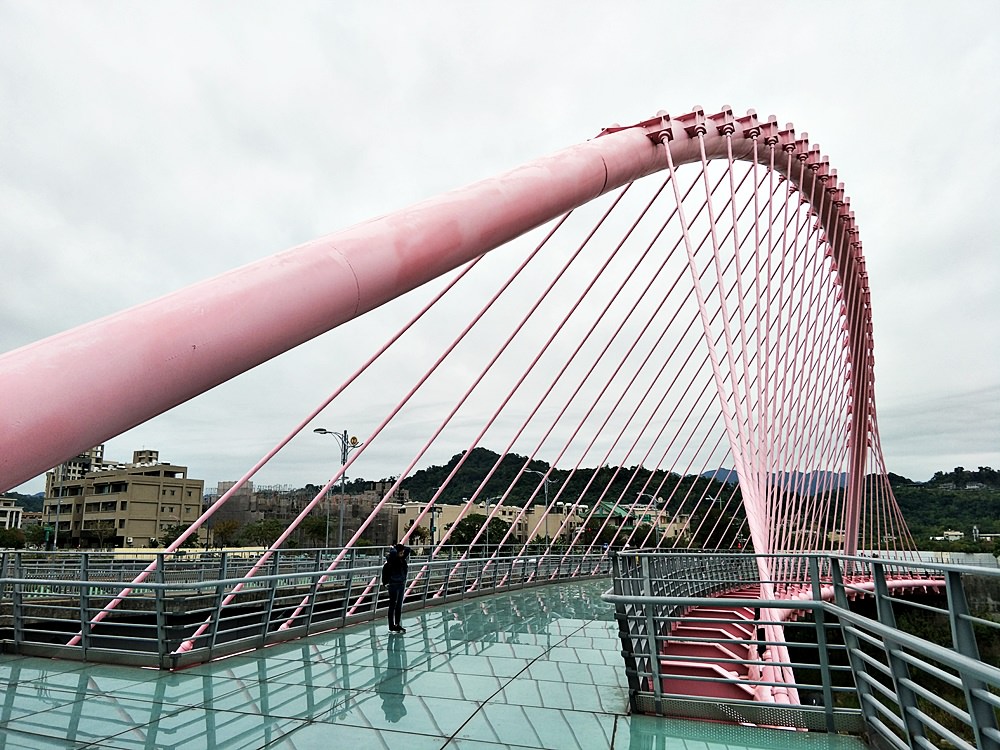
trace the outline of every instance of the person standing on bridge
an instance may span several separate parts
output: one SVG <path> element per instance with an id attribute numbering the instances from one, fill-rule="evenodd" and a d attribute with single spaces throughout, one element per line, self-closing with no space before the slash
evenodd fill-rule
<path id="1" fill-rule="evenodd" d="M 411 550 L 402 543 L 394 543 L 386 555 L 383 570 L 383 582 L 387 586 L 389 598 L 387 618 L 389 631 L 393 633 L 406 633 L 405 629 L 401 625 L 401 613 L 408 571 L 408 560 Z"/>

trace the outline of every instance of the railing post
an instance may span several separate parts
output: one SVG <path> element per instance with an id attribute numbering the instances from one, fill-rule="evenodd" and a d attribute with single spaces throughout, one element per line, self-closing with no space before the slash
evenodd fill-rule
<path id="1" fill-rule="evenodd" d="M 949 615 L 954 650 L 976 661 L 981 661 L 974 629 L 970 620 L 970 611 L 960 572 L 951 570 L 946 572 L 946 587 L 949 604 Z M 997 712 L 989 704 L 977 695 L 989 693 L 989 687 L 981 680 L 969 675 L 963 675 L 962 684 L 977 746 L 981 748 L 989 747 L 993 740 L 986 736 L 987 732 L 994 737 L 998 734 Z"/>
<path id="2" fill-rule="evenodd" d="M 345 626 L 348 612 L 350 608 L 350 602 L 352 594 L 355 573 L 353 568 L 349 568 L 342 596 L 341 621 L 341 627 Z M 375 595 L 376 605 L 379 595 L 379 590 L 376 590 Z"/>
<path id="3" fill-rule="evenodd" d="M 172 666 L 169 662 L 171 650 L 167 633 L 166 591 L 162 584 L 165 584 L 165 573 L 164 569 L 165 557 L 163 553 L 156 553 L 157 563 L 153 576 L 155 583 L 160 584 L 154 590 L 154 599 L 159 669 L 168 669 Z"/>
<path id="4" fill-rule="evenodd" d="M 222 609 L 222 602 L 225 597 L 225 588 L 221 581 L 227 580 L 229 567 L 229 552 L 223 551 L 220 558 L 218 580 L 220 583 L 216 586 L 215 601 L 215 616 L 213 617 L 208 636 L 208 644 L 209 654 L 213 653 L 215 647 L 217 642 Z"/>
<path id="5" fill-rule="evenodd" d="M 421 601 L 425 607 L 429 597 L 435 571 L 435 567 L 432 561 L 425 562 L 427 569 L 422 588 Z M 442 585 L 446 587 L 447 585 L 447 581 L 446 579 Z M 445 596 L 447 596 L 447 590 L 445 587 Z"/>
<path id="6" fill-rule="evenodd" d="M 900 641 L 886 637 L 882 640 L 899 704 L 900 716 L 906 729 L 906 739 L 911 749 L 927 745 L 923 722 L 913 716 L 912 712 L 918 709 L 916 693 L 907 685 L 911 684 L 909 665 L 897 655 L 903 646 Z M 885 577 L 884 565 L 880 562 L 874 561 L 871 567 L 878 621 L 897 633 L 896 620 Z"/>
<path id="7" fill-rule="evenodd" d="M 874 695 L 868 680 L 868 672 L 865 660 L 861 655 L 861 649 L 859 640 L 851 625 L 838 618 L 839 624 L 843 635 L 864 721 L 870 727 L 874 726 L 878 717 L 874 704 L 879 699 Z M 844 582 L 844 578 L 839 559 L 831 557 L 830 562 L 831 581 L 833 585 L 835 602 L 840 609 L 850 611 L 850 606 Z"/>
<path id="8" fill-rule="evenodd" d="M 90 642 L 91 629 L 89 613 L 90 607 L 90 589 L 88 581 L 89 565 L 88 566 L 89 556 L 85 553 L 80 556 L 79 577 L 81 584 L 79 590 L 79 605 L 81 629 L 81 638 L 80 645 L 83 659 L 86 660 Z"/>
<path id="9" fill-rule="evenodd" d="M 304 623 L 305 629 L 304 631 L 307 635 L 311 630 L 315 615 L 316 605 L 319 593 L 320 580 L 322 576 L 318 571 L 312 575 L 312 580 L 309 589 L 309 599 L 306 611 L 304 615 Z M 317 571 L 322 570 L 317 567 Z"/>
<path id="10" fill-rule="evenodd" d="M 825 610 L 822 606 L 812 609 L 813 617 L 816 629 L 816 636 L 820 669 L 822 678 L 823 706 L 833 706 L 832 682 L 825 619 Z M 822 603 L 822 590 L 818 560 L 815 555 L 809 555 L 808 562 L 813 600 L 818 603 Z M 833 711 L 825 711 L 826 731 L 831 734 L 836 734 L 836 729 Z"/>
<path id="11" fill-rule="evenodd" d="M 658 715 L 663 715 L 663 689 L 657 638 L 658 632 L 654 605 L 647 603 L 644 607 L 646 630 L 646 646 L 649 659 L 650 670 L 654 700 L 654 709 Z M 643 589 L 643 596 L 650 597 L 654 595 L 650 559 L 648 555 L 638 555 L 639 573 Z"/>
<path id="12" fill-rule="evenodd" d="M 280 564 L 281 550 L 275 552 L 270 562 L 272 573 L 268 588 L 268 597 L 262 619 L 262 623 L 260 633 L 260 643 L 262 646 L 267 644 L 267 637 L 271 621 L 278 590 L 281 581 L 279 577 L 281 572 Z"/>
<path id="13" fill-rule="evenodd" d="M 11 590 L 15 649 L 18 654 L 24 639 L 23 585 L 19 582 L 12 585 Z M 22 559 L 22 553 L 16 551 L 13 555 L 14 561 L 14 579 L 23 580 L 24 574 Z M 4 553 L 4 560 L 8 555 Z"/>

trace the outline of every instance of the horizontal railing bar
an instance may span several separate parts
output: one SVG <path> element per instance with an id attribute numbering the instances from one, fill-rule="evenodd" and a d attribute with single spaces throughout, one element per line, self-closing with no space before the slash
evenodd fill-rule
<path id="1" fill-rule="evenodd" d="M 913 680 L 904 678 L 899 683 L 920 696 L 936 707 L 949 714 L 960 721 L 967 726 L 971 725 L 972 718 L 969 712 L 942 699 L 939 695 L 928 689 L 920 685 Z"/>
<path id="2" fill-rule="evenodd" d="M 911 716 L 932 729 L 948 741 L 952 747 L 969 750 L 978 750 L 976 746 L 969 743 L 936 720 L 918 707 L 914 706 L 907 709 L 907 713 Z"/>
<path id="3" fill-rule="evenodd" d="M 893 649 L 893 653 L 899 658 L 910 666 L 919 669 L 923 672 L 932 676 L 953 687 L 961 689 L 963 684 L 961 677 L 943 670 L 935 665 L 930 664 L 911 655 L 904 650 L 900 649 Z"/>
<path id="4" fill-rule="evenodd" d="M 932 737 L 959 739 L 955 747 L 973 747 L 972 734 L 989 741 L 1000 732 L 990 719 L 1000 705 L 1000 669 L 976 659 L 975 634 L 968 648 L 952 648 L 952 642 L 938 644 L 898 626 L 893 614 L 905 607 L 913 612 L 945 617 L 953 629 L 958 624 L 967 631 L 951 635 L 969 640 L 972 626 L 996 633 L 1000 625 L 968 611 L 956 611 L 908 596 L 916 591 L 951 597 L 951 589 L 969 575 L 997 581 L 1000 569 L 857 556 L 817 555 L 742 556 L 726 553 L 710 556 L 645 551 L 615 556 L 615 587 L 603 598 L 616 608 L 634 710 L 670 713 L 672 700 L 709 692 L 698 684 L 731 685 L 751 690 L 759 711 L 783 710 L 786 706 L 801 706 L 798 690 L 811 696 L 854 695 L 859 704 L 853 715 L 862 717 L 872 737 L 885 737 L 885 747 L 912 748 L 903 738 L 918 725 Z M 843 723 L 843 708 L 832 706 L 825 724 L 792 719 L 794 726 L 832 731 Z M 918 684 L 920 674 L 956 690 L 955 697 Z M 820 649 L 815 660 L 790 658 L 796 647 Z M 862 598 L 876 601 L 874 608 L 856 609 L 849 603 Z M 816 669 L 817 680 L 800 681 L 795 673 Z M 779 572 L 768 580 L 754 573 L 761 557 L 760 569 Z M 774 703 L 778 689 L 791 701 L 784 705 Z M 853 685 L 835 677 L 853 674 Z M 940 713 L 933 719 L 920 706 Z M 739 705 L 740 701 L 726 699 L 721 705 Z M 696 717 L 698 712 L 685 710 L 684 716 Z M 940 732 L 936 723 L 948 725 Z"/>

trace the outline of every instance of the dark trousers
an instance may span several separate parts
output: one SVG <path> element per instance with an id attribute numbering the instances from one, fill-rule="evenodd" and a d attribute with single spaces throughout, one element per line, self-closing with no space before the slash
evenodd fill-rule
<path id="1" fill-rule="evenodd" d="M 387 619 L 389 628 L 395 628 L 400 626 L 403 599 L 405 588 L 405 583 L 391 583 L 387 586 L 389 599 Z"/>

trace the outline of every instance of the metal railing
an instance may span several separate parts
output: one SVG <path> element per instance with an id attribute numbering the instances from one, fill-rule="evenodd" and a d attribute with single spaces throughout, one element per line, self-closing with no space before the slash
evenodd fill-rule
<path id="1" fill-rule="evenodd" d="M 633 712 L 833 732 L 849 732 L 879 739 L 879 746 L 903 750 L 952 748 L 997 750 L 1000 739 L 1000 569 L 829 555 L 756 556 L 744 553 L 718 554 L 640 552 L 614 556 L 614 588 L 603 597 L 615 605 Z M 722 700 L 696 696 L 719 693 L 724 685 L 745 692 L 747 700 Z M 762 689 L 799 698 L 791 701 L 761 700 Z M 698 657 L 691 644 L 710 645 L 719 655 Z M 767 581 L 758 571 L 771 571 Z"/>
<path id="2" fill-rule="evenodd" d="M 383 558 L 357 551 L 331 572 L 325 571 L 338 550 L 277 552 L 255 576 L 245 578 L 258 556 L 245 553 L 194 553 L 181 556 L 153 553 L 158 565 L 148 580 L 133 585 L 132 580 L 151 563 L 150 553 L 133 557 L 107 553 L 0 553 L 0 650 L 12 653 L 173 669 L 382 616 L 387 606 L 387 591 L 378 585 Z M 611 560 L 601 555 L 499 557 L 487 565 L 487 558 L 410 558 L 410 585 L 404 603 L 404 611 L 490 593 L 550 583 L 581 575 L 609 576 Z M 95 617 L 117 598 L 117 604 L 100 623 L 94 624 Z M 227 607 L 221 604 L 240 587 Z M 192 635 L 207 624 L 200 636 Z"/>

